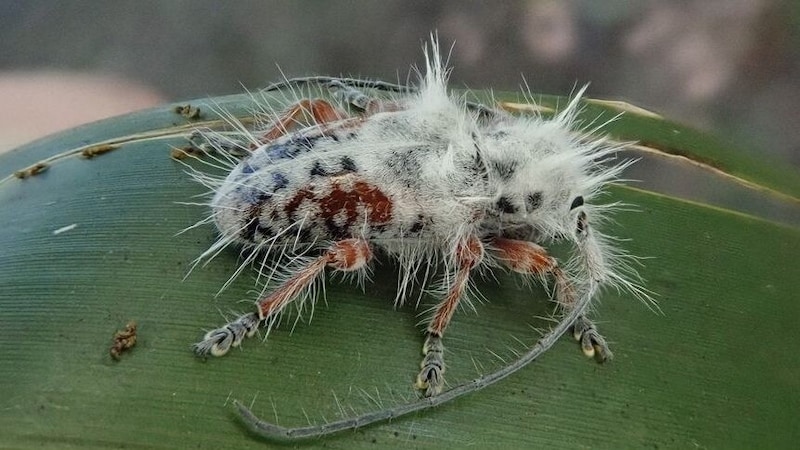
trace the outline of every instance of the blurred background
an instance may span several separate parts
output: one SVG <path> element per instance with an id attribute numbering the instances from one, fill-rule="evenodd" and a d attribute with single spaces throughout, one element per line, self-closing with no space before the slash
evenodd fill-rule
<path id="1" fill-rule="evenodd" d="M 590 97 L 625 100 L 687 124 L 725 136 L 734 146 L 800 165 L 800 2 L 771 0 L 585 0 L 484 2 L 403 0 L 361 1 L 250 1 L 224 2 L 206 0 L 136 1 L 0 1 L 0 136 L 0 148 L 8 149 L 63 128 L 167 102 L 242 92 L 243 88 L 257 89 L 281 77 L 278 67 L 288 76 L 319 74 L 360 76 L 394 81 L 407 79 L 411 65 L 422 63 L 420 47 L 431 31 L 438 30 L 443 47 L 455 43 L 451 58 L 453 86 L 517 91 L 524 77 L 534 92 L 566 95 L 576 86 L 590 81 Z"/>

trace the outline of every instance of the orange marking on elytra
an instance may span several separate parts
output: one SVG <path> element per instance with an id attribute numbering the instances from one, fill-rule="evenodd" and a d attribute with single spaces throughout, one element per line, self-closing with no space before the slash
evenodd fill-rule
<path id="1" fill-rule="evenodd" d="M 321 182 L 314 182 L 302 188 L 285 204 L 284 209 L 288 215 L 292 216 L 305 201 L 315 204 L 319 207 L 319 218 L 330 219 L 344 212 L 346 219 L 345 226 L 349 227 L 360 221 L 359 214 L 360 207 L 367 211 L 367 223 L 373 225 L 387 224 L 392 218 L 393 203 L 384 192 L 376 186 L 361 179 L 355 174 L 346 174 L 326 178 Z M 316 193 L 320 191 L 329 191 L 324 196 Z M 322 184 L 327 184 L 328 189 L 323 189 Z"/>

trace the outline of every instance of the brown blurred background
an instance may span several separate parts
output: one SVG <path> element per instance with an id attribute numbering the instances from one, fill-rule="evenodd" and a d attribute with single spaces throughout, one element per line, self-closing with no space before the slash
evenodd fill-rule
<path id="1" fill-rule="evenodd" d="M 738 146 L 800 165 L 800 2 L 794 0 L 638 0 L 487 1 L 483 2 L 404 0 L 360 1 L 236 1 L 185 0 L 120 2 L 98 1 L 0 1 L 0 148 L 7 149 L 60 129 L 164 102 L 242 92 L 243 86 L 253 90 L 281 77 L 277 65 L 289 76 L 317 74 L 360 76 L 405 81 L 412 63 L 422 63 L 420 48 L 430 31 L 437 30 L 445 47 L 454 42 L 452 85 L 517 91 L 524 76 L 534 92 L 568 94 L 576 84 L 591 82 L 589 96 L 626 100 L 686 123 L 723 135 Z"/>

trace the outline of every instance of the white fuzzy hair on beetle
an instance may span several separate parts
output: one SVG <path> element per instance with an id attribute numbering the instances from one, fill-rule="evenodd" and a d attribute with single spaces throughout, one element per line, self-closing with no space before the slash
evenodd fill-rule
<path id="1" fill-rule="evenodd" d="M 585 313 L 605 285 L 628 292 L 647 303 L 653 303 L 631 265 L 637 260 L 614 246 L 615 239 L 601 234 L 597 228 L 620 203 L 602 204 L 595 202 L 609 183 L 620 181 L 620 174 L 630 161 L 617 162 L 615 155 L 622 148 L 597 135 L 599 127 L 579 132 L 578 116 L 583 87 L 562 110 L 549 119 L 536 115 L 516 115 L 499 108 L 474 103 L 447 90 L 447 72 L 435 37 L 425 50 L 426 66 L 416 87 L 375 81 L 327 77 L 291 78 L 264 89 L 262 96 L 285 95 L 279 108 L 260 106 L 256 131 L 223 112 L 233 132 L 201 132 L 199 137 L 217 151 L 205 161 L 229 173 L 222 179 L 193 170 L 193 177 L 210 188 L 212 214 L 197 225 L 215 223 L 220 237 L 195 262 L 207 261 L 233 245 L 245 248 L 243 261 L 223 288 L 248 267 L 255 265 L 262 288 L 255 310 L 207 333 L 193 348 L 199 356 L 222 356 L 262 328 L 270 329 L 288 305 L 301 311 L 324 295 L 324 272 L 341 273 L 365 282 L 377 251 L 397 261 L 400 272 L 396 302 L 405 302 L 417 283 L 433 285 L 424 291 L 441 299 L 428 318 L 421 367 L 415 386 L 423 392 L 420 400 L 321 425 L 287 429 L 259 419 L 238 402 L 237 406 L 250 427 L 269 437 L 298 438 L 319 436 L 392 418 L 441 403 L 492 384 L 527 364 L 550 347 L 570 326 L 584 353 L 603 362 L 612 355 L 603 337 Z M 548 286 L 562 314 L 560 322 L 523 356 L 493 373 L 445 391 L 443 334 L 457 307 L 478 294 L 470 280 L 476 273 L 507 270 Z M 545 247 L 561 240 L 570 244 L 573 252 L 563 265 Z M 331 92 L 332 100 L 305 97 L 307 86 Z M 240 161 L 230 154 L 245 154 Z"/>

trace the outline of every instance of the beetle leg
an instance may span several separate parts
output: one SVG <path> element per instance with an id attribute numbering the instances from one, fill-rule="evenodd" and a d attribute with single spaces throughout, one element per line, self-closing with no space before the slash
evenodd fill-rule
<path id="1" fill-rule="evenodd" d="M 427 334 L 423 349 L 424 358 L 421 364 L 421 370 L 417 378 L 416 385 L 418 389 L 425 390 L 425 396 L 430 396 L 440 393 L 443 387 L 445 367 L 443 353 L 442 336 L 454 313 L 459 301 L 463 296 L 467 286 L 471 269 L 478 265 L 483 257 L 483 245 L 477 237 L 471 236 L 462 240 L 456 247 L 455 255 L 456 271 L 453 283 L 449 287 L 446 297 L 439 305 L 427 328 Z"/>
<path id="2" fill-rule="evenodd" d="M 548 274 L 554 277 L 556 292 L 556 299 L 560 306 L 568 310 L 572 309 L 577 299 L 574 287 L 554 257 L 550 256 L 544 248 L 532 242 L 501 238 L 494 238 L 492 241 L 491 250 L 506 267 L 515 272 L 528 275 Z M 593 357 L 600 362 L 610 359 L 613 355 L 608 346 L 606 341 L 591 320 L 584 316 L 580 316 L 573 326 L 573 336 L 580 342 L 583 353 L 588 357 Z"/>
<path id="3" fill-rule="evenodd" d="M 233 347 L 237 347 L 245 337 L 251 337 L 259 327 L 273 319 L 290 303 L 303 295 L 304 291 L 323 273 L 326 267 L 339 271 L 347 272 L 362 269 L 372 260 L 372 250 L 368 242 L 362 239 L 346 239 L 334 243 L 320 256 L 309 263 L 277 288 L 257 302 L 257 312 L 246 314 L 219 328 L 209 331 L 200 342 L 194 345 L 194 351 L 199 356 L 223 356 Z"/>
<path id="4" fill-rule="evenodd" d="M 294 126 L 315 124 L 322 125 L 347 119 L 348 115 L 335 107 L 327 101 L 322 99 L 304 99 L 295 104 L 290 107 L 275 121 L 274 125 L 263 134 L 259 141 L 263 145 L 287 134 Z M 311 118 L 307 123 L 300 120 L 306 117 Z"/>

